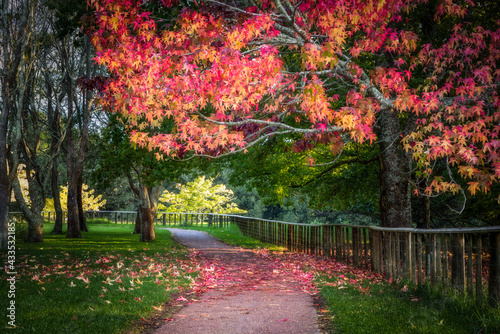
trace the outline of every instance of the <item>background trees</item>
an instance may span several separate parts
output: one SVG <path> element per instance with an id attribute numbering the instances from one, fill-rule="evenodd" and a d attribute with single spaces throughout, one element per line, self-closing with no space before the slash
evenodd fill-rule
<path id="1" fill-rule="evenodd" d="M 224 184 L 213 185 L 213 179 L 201 176 L 190 182 L 185 185 L 179 184 L 175 185 L 178 192 L 172 192 L 165 190 L 159 198 L 160 203 L 159 206 L 160 210 L 171 212 L 223 213 L 232 214 L 244 213 L 247 211 L 239 209 L 234 201 L 236 199 L 232 190 L 228 189 Z"/>
<path id="2" fill-rule="evenodd" d="M 21 139 L 21 107 L 17 104 L 23 101 L 18 94 L 18 85 L 24 88 L 24 81 L 22 61 L 24 53 L 28 43 L 28 37 L 32 28 L 29 21 L 31 16 L 29 1 L 10 1 L 2 0 L 1 29 L 2 47 L 1 51 L 2 59 L 1 75 L 2 79 L 0 129 L 0 248 L 7 249 L 7 229 L 9 210 L 9 205 L 12 187 L 12 183 L 16 177 L 18 162 L 18 145 Z M 15 35 L 15 39 L 8 38 Z"/>
<path id="3" fill-rule="evenodd" d="M 90 91 L 77 89 L 77 78 L 90 76 L 96 67 L 90 62 L 92 49 L 78 28 L 85 5 L 80 2 L 74 2 L 74 6 L 65 7 L 56 1 L 34 1 L 2 1 L 2 55 L 3 59 L 2 76 L 2 98 L 1 169 L 3 189 L 1 197 L 6 195 L 9 200 L 11 184 L 14 188 L 18 208 L 22 210 L 29 224 L 28 239 L 33 242 L 43 242 L 41 211 L 45 205 L 45 199 L 52 188 L 53 198 L 59 199 L 58 193 L 61 170 L 58 157 L 62 147 L 67 157 L 69 177 L 73 178 L 83 162 L 82 153 L 78 159 L 74 142 L 81 139 L 80 152 L 84 152 L 92 108 Z M 25 202 L 15 177 L 18 163 L 23 164 L 30 194 L 29 203 Z M 53 232 L 62 233 L 62 216 L 59 203 L 55 200 L 57 222 Z M 75 231 L 72 216 L 70 214 L 70 236 L 80 236 Z M 10 206 L 8 200 L 0 205 L 4 219 L 4 210 Z M 69 210 L 78 211 L 78 205 L 82 204 L 77 202 L 69 205 Z M 77 218 L 79 226 L 85 228 L 79 214 Z M 70 195 L 70 203 L 73 197 L 78 200 L 78 195 Z M 6 223 L 2 217 L 0 225 L 4 227 Z M 83 183 L 80 175 L 78 176 L 79 186 Z M 73 194 L 72 188 L 71 181 L 69 194 Z M 62 17 L 65 23 L 61 24 Z"/>

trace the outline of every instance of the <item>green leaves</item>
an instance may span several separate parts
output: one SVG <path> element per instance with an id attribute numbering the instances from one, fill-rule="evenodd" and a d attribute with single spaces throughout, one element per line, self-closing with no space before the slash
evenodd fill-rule
<path id="1" fill-rule="evenodd" d="M 226 186 L 221 184 L 217 185 L 213 185 L 213 179 L 201 176 L 190 182 L 185 185 L 177 184 L 178 193 L 172 193 L 167 190 L 160 196 L 158 207 L 160 211 L 165 210 L 169 212 L 196 212 L 219 213 L 243 213 L 247 211 L 239 209 L 234 202 L 235 198 L 232 190 L 226 188 Z"/>

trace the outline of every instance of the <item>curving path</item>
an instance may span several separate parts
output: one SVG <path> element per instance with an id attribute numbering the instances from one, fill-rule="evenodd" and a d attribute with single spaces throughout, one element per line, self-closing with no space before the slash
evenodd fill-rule
<path id="1" fill-rule="evenodd" d="M 310 295 L 300 290 L 300 285 L 286 269 L 276 266 L 276 262 L 248 251 L 229 246 L 216 240 L 204 232 L 169 228 L 176 240 L 183 245 L 201 252 L 207 270 L 214 270 L 215 279 L 210 282 L 209 291 L 200 295 L 197 300 L 187 305 L 172 317 L 173 321 L 166 322 L 154 333 L 159 334 L 254 334 L 273 333 L 300 334 L 319 333 L 317 315 Z"/>

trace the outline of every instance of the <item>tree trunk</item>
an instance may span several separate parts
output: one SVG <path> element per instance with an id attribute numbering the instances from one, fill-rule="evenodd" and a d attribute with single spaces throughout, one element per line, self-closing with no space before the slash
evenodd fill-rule
<path id="1" fill-rule="evenodd" d="M 430 205 L 430 197 L 428 196 L 421 195 L 418 199 L 419 203 L 417 215 L 416 220 L 416 227 L 420 229 L 430 229 L 431 216 Z"/>
<path id="2" fill-rule="evenodd" d="M 33 220 L 29 220 L 28 234 L 27 241 L 27 242 L 34 243 L 39 243 L 43 242 L 43 219 L 41 215 L 39 216 L 35 216 Z"/>
<path id="3" fill-rule="evenodd" d="M 381 191 L 380 200 L 381 226 L 386 227 L 412 227 L 411 197 L 411 188 L 410 177 L 411 159 L 404 151 L 401 144 L 402 139 L 399 120 L 399 112 L 388 109 L 382 109 L 380 113 L 378 121 L 377 132 L 380 149 L 380 187 Z"/>
<path id="4" fill-rule="evenodd" d="M 141 232 L 141 213 L 140 206 L 137 210 L 137 213 L 136 217 L 134 230 L 133 234 L 140 234 Z"/>
<path id="5" fill-rule="evenodd" d="M 11 189 L 11 184 L 9 174 L 9 169 L 7 163 L 7 131 L 9 118 L 8 117 L 8 107 L 6 99 L 6 93 L 5 80 L 2 80 L 3 85 L 2 90 L 3 101 L 2 110 L 0 121 L 0 249 L 7 249 L 8 241 L 9 203 L 10 205 Z"/>
<path id="6" fill-rule="evenodd" d="M 154 208 L 150 207 L 144 207 L 140 206 L 139 208 L 141 219 L 141 231 L 140 242 L 146 242 L 155 241 L 154 220 L 155 212 Z"/>
<path id="7" fill-rule="evenodd" d="M 51 234 L 64 234 L 62 229 L 63 225 L 63 214 L 61 205 L 59 188 L 58 179 L 58 165 L 55 160 L 52 167 L 51 180 L 51 191 L 53 198 L 54 202 L 55 214 L 55 222 L 53 230 L 52 229 Z"/>
<path id="8" fill-rule="evenodd" d="M 73 175 L 68 175 L 68 187 L 67 208 L 67 231 L 66 238 L 82 238 L 80 227 L 80 223 L 78 205 L 78 198 L 77 200 L 78 192 L 77 178 Z M 68 168 L 68 174 L 70 173 L 70 168 Z"/>
<path id="9" fill-rule="evenodd" d="M 82 190 L 83 181 L 82 174 L 80 174 L 80 176 L 78 180 L 78 186 L 77 199 L 78 203 L 79 219 L 80 230 L 83 231 L 88 232 L 88 228 L 86 222 L 86 220 L 83 209 L 83 201 L 82 197 L 83 189 Z"/>
<path id="10" fill-rule="evenodd" d="M 10 184 L 1 180 L 0 183 L 0 249 L 7 249 L 8 241 L 8 233 L 9 211 L 9 206 L 11 193 Z M 8 173 L 0 171 L 0 179 L 5 179 Z"/>
<path id="11" fill-rule="evenodd" d="M 15 107 L 15 99 L 18 89 L 18 73 L 27 43 L 27 37 L 31 32 L 29 25 L 30 12 L 27 1 L 20 3 L 11 4 L 7 2 L 2 2 L 4 9 L 0 11 L 1 19 L 0 26 L 2 39 L 1 44 L 2 66 L 0 80 L 1 93 L 0 120 L 0 249 L 7 249 L 8 243 L 9 206 L 12 188 L 11 184 L 17 175 L 18 157 L 18 148 L 21 137 L 21 109 Z M 10 19 L 14 12 L 18 13 L 15 20 Z"/>
<path id="12" fill-rule="evenodd" d="M 81 230 L 80 211 L 78 201 L 79 186 L 78 185 L 82 174 L 86 147 L 88 140 L 88 136 L 91 106 L 90 102 L 83 110 L 82 123 L 80 133 L 79 147 L 76 148 L 75 140 L 73 131 L 74 121 L 76 117 L 73 104 L 74 100 L 75 85 L 69 73 L 71 68 L 66 48 L 63 48 L 63 61 L 65 66 L 66 76 L 67 96 L 68 104 L 67 108 L 68 118 L 66 141 L 68 192 L 67 210 L 68 216 L 68 228 L 66 238 L 82 238 Z"/>
<path id="13" fill-rule="evenodd" d="M 63 215 L 60 198 L 58 171 L 58 163 L 56 155 L 59 149 L 60 141 L 60 111 L 59 102 L 57 102 L 55 110 L 53 107 L 52 100 L 53 95 L 52 84 L 49 73 L 46 76 L 47 98 L 48 102 L 47 109 L 48 113 L 49 129 L 51 136 L 51 156 L 53 156 L 53 160 L 51 170 L 51 194 L 54 202 L 55 218 L 54 227 L 50 234 L 63 234 L 62 225 L 63 227 Z"/>
<path id="14" fill-rule="evenodd" d="M 35 243 L 39 243 L 43 242 L 43 218 L 41 214 L 43 207 L 38 199 L 37 202 L 38 195 L 35 194 L 41 190 L 39 188 L 38 190 L 28 175 L 27 177 L 29 181 L 30 191 L 30 195 L 33 195 L 33 201 L 30 208 L 25 201 L 18 181 L 16 180 L 12 183 L 15 196 L 16 200 L 19 205 L 24 216 L 28 222 L 28 233 L 27 242 Z M 29 167 L 26 173 L 29 174 Z"/>
<path id="15" fill-rule="evenodd" d="M 153 187 L 148 187 L 143 184 L 140 178 L 140 173 L 138 172 L 138 182 L 137 187 L 129 171 L 127 176 L 131 190 L 139 197 L 140 204 L 138 208 L 134 231 L 133 233 L 136 234 L 140 233 L 140 241 L 142 242 L 155 241 L 154 222 L 162 183 Z"/>
<path id="16" fill-rule="evenodd" d="M 66 151 L 68 188 L 67 201 L 67 231 L 66 238 L 82 238 L 80 227 L 79 211 L 78 204 L 78 183 L 80 172 L 79 164 L 77 162 L 73 131 L 74 108 L 73 107 L 73 83 L 69 74 L 69 66 L 67 63 L 66 70 L 67 99 L 68 103 L 68 116 L 69 120 L 67 126 Z"/>

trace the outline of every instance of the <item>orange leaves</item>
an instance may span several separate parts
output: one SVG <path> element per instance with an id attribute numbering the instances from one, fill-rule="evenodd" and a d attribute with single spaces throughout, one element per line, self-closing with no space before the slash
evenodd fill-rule
<path id="1" fill-rule="evenodd" d="M 398 110 L 402 123 L 411 122 L 416 131 L 403 142 L 404 148 L 413 154 L 423 175 L 431 175 L 432 161 L 446 159 L 464 177 L 479 183 L 480 189 L 487 189 L 499 172 L 500 99 L 498 95 L 500 52 L 500 28 L 496 31 L 458 25 L 436 46 L 422 44 L 415 32 L 403 29 L 402 17 L 412 18 L 411 10 L 420 10 L 420 4 L 397 0 L 375 1 L 302 1 L 291 11 L 279 12 L 280 8 L 271 1 L 267 5 L 241 9 L 235 16 L 214 16 L 207 11 L 185 10 L 177 18 L 171 28 L 161 30 L 142 7 L 124 0 L 91 1 L 96 13 L 96 25 L 92 41 L 98 51 L 97 63 L 107 66 L 112 75 L 103 98 L 104 107 L 127 115 L 132 140 L 136 145 L 172 156 L 181 157 L 188 152 L 215 155 L 236 150 L 252 140 L 286 126 L 287 131 L 308 131 L 326 137 L 337 131 L 360 143 L 375 140 L 374 128 L 381 106 Z M 465 9 L 452 0 L 439 3 L 438 17 L 463 15 Z M 451 183 L 441 178 L 429 188 L 435 191 L 457 191 Z M 240 120 L 261 122 L 246 130 L 231 123 Z M 157 128 L 167 120 L 173 122 L 171 133 L 157 133 Z M 339 147 L 346 136 L 339 136 L 334 144 Z M 476 192 L 478 188 L 474 184 L 469 190 Z M 274 127 L 262 125 L 272 121 Z"/>

